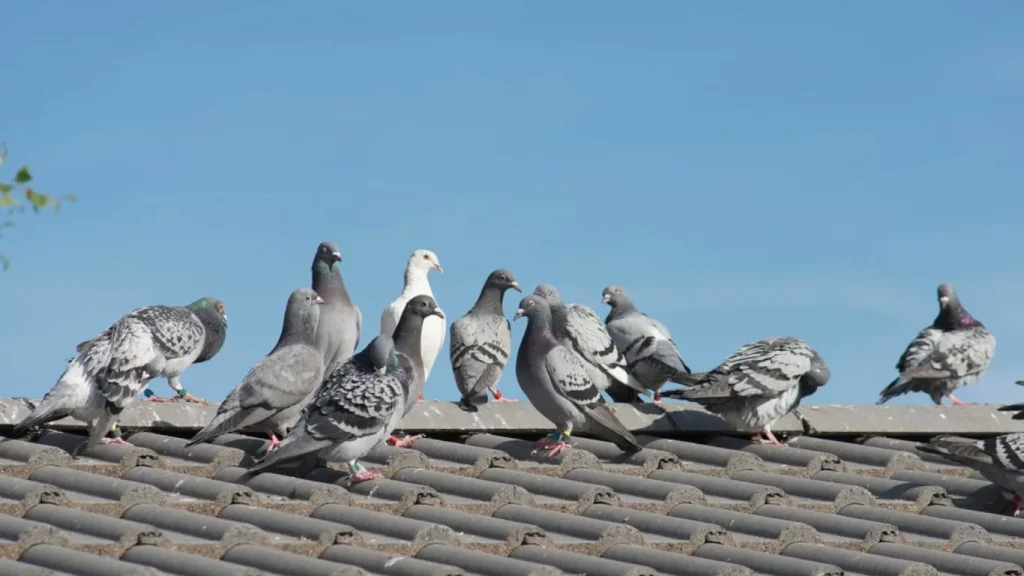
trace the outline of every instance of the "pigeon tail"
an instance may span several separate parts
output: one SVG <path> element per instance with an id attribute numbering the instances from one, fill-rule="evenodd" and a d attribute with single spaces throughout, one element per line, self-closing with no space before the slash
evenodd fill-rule
<path id="1" fill-rule="evenodd" d="M 993 458 L 972 442 L 965 441 L 943 436 L 932 439 L 930 444 L 920 444 L 916 447 L 923 452 L 940 455 L 947 459 L 969 467 L 976 468 L 980 466 L 993 466 Z"/>
<path id="2" fill-rule="evenodd" d="M 22 436 L 32 428 L 50 423 L 71 415 L 71 407 L 82 398 L 75 398 L 84 390 L 90 390 L 91 383 L 84 365 L 77 356 L 70 361 L 67 368 L 51 391 L 46 394 L 40 402 L 25 419 L 16 425 L 12 431 L 12 436 L 17 437 Z M 78 346 L 83 346 L 91 342 L 86 342 Z"/>
<path id="3" fill-rule="evenodd" d="M 248 478 L 274 466 L 301 458 L 309 454 L 316 453 L 332 444 L 331 440 L 317 440 L 307 434 L 294 430 L 277 448 L 247 470 L 241 477 Z"/>
<path id="4" fill-rule="evenodd" d="M 632 433 L 621 424 L 606 405 L 600 404 L 595 406 L 584 409 L 587 413 L 591 431 L 596 435 L 613 443 L 622 450 L 628 453 L 636 453 L 643 449 Z"/>
<path id="5" fill-rule="evenodd" d="M 479 410 L 479 406 L 487 403 L 488 399 L 486 390 L 481 393 L 478 392 L 469 394 L 462 397 L 458 403 L 459 408 L 465 411 L 472 412 L 476 412 Z"/>
<path id="6" fill-rule="evenodd" d="M 896 397 L 906 394 L 912 391 L 910 386 L 913 380 L 903 380 L 902 377 L 897 377 L 880 392 L 879 399 L 876 403 L 876 405 L 881 405 Z"/>
<path id="7" fill-rule="evenodd" d="M 685 386 L 692 386 L 698 384 L 706 375 L 706 373 L 688 373 L 678 372 L 668 381 Z M 662 393 L 662 396 L 667 396 L 669 393 Z"/>
<path id="8" fill-rule="evenodd" d="M 215 416 L 211 422 L 186 443 L 184 447 L 190 447 L 216 438 L 222 435 L 238 430 L 244 430 L 267 419 L 273 415 L 269 410 L 258 406 L 253 408 L 229 410 Z"/>

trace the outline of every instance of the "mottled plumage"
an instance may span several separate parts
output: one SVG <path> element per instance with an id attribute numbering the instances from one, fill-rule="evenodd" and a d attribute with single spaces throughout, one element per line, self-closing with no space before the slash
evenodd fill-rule
<path id="1" fill-rule="evenodd" d="M 331 242 L 323 242 L 318 247 L 312 266 L 312 287 L 325 302 L 320 307 L 320 316 L 316 333 L 316 345 L 323 355 L 325 373 L 329 373 L 352 355 L 358 346 L 361 337 L 362 319 L 361 311 L 352 301 L 340 273 L 341 253 L 337 245 Z"/>
<path id="2" fill-rule="evenodd" d="M 622 425 L 604 402 L 599 389 L 591 382 L 583 362 L 573 351 L 558 342 L 552 331 L 551 311 L 545 299 L 534 294 L 522 299 L 514 319 L 527 316 L 528 325 L 517 355 L 516 374 L 521 388 L 533 406 L 556 426 L 558 432 L 540 443 L 537 447 L 551 456 L 569 447 L 565 441 L 575 429 L 587 432 L 612 442 L 624 451 L 635 452 L 641 449 L 634 436 Z"/>
<path id="3" fill-rule="evenodd" d="M 709 411 L 718 414 L 732 426 L 757 430 L 756 441 L 763 432 L 770 443 L 778 443 L 769 427 L 781 417 L 796 410 L 802 399 L 812 394 L 827 383 L 830 377 L 830 370 L 819 354 L 800 339 L 788 337 L 763 340 L 745 345 L 714 369 L 700 377 L 693 386 L 679 390 L 666 391 L 663 396 L 680 398 L 701 404 Z"/>
<path id="4" fill-rule="evenodd" d="M 683 361 L 669 331 L 662 323 L 640 312 L 623 288 L 613 285 L 605 288 L 602 294 L 602 301 L 612 307 L 605 321 L 607 329 L 613 341 L 626 359 L 628 372 L 647 389 L 653 391 L 655 401 L 660 402 L 660 388 L 669 381 L 685 384 L 692 383 L 691 370 Z"/>
<path id="5" fill-rule="evenodd" d="M 593 309 L 581 304 L 564 304 L 556 288 L 549 284 L 541 284 L 534 290 L 534 294 L 545 298 L 551 308 L 553 333 L 558 341 L 575 352 L 584 363 L 591 380 L 597 388 L 608 393 L 612 400 L 626 402 L 635 399 L 637 394 L 651 394 L 635 377 L 628 372 L 626 360 L 614 342 L 600 318 Z"/>
<path id="6" fill-rule="evenodd" d="M 953 394 L 954 390 L 972 382 L 983 374 L 994 356 L 995 339 L 981 322 L 974 318 L 964 309 L 950 284 L 943 284 L 938 287 L 939 313 L 932 325 L 920 332 L 901 356 L 896 367 L 900 375 L 884 388 L 877 403 L 882 404 L 898 396 L 911 392 L 926 392 L 936 405 L 941 404 L 942 398 L 948 396 L 953 404 L 963 404 Z"/>
<path id="7" fill-rule="evenodd" d="M 503 397 L 497 387 L 511 351 L 511 326 L 503 311 L 503 296 L 509 288 L 522 292 L 519 285 L 509 270 L 499 269 L 489 275 L 472 309 L 453 323 L 450 329 L 450 359 L 457 386 L 462 395 L 459 406 L 468 411 L 478 411 L 478 406 L 487 402 L 487 391 L 491 391 L 496 401 L 502 401 Z"/>
<path id="8" fill-rule="evenodd" d="M 90 439 L 84 447 L 89 449 L 97 445 L 114 426 L 118 416 L 147 386 L 150 380 L 157 377 L 165 377 L 174 386 L 183 372 L 192 364 L 207 361 L 217 354 L 225 340 L 227 324 L 223 303 L 213 298 L 202 298 L 185 307 L 153 306 L 136 309 L 120 319 L 93 339 L 79 344 L 76 348 L 77 352 L 58 381 L 29 416 L 15 427 L 14 435 L 21 435 L 29 429 L 68 416 L 90 424 Z"/>
<path id="9" fill-rule="evenodd" d="M 423 368 L 419 354 L 423 318 L 433 315 L 444 316 L 430 296 L 418 296 L 410 300 L 395 333 L 393 352 L 388 357 L 384 374 L 380 373 L 372 358 L 382 350 L 373 343 L 341 365 L 325 378 L 291 430 L 278 449 L 266 456 L 245 474 L 250 476 L 273 466 L 315 453 L 329 461 L 348 462 L 354 482 L 370 479 L 380 475 L 363 470 L 357 461 L 390 434 L 401 421 L 410 388 L 422 375 Z"/>
<path id="10" fill-rule="evenodd" d="M 322 355 L 315 343 L 315 334 L 319 317 L 319 306 L 324 302 L 312 288 L 301 288 L 293 291 L 288 300 L 280 336 L 273 350 L 256 364 L 220 405 L 214 418 L 185 445 L 188 446 L 209 441 L 221 435 L 240 430 L 264 431 L 270 434 L 271 442 L 268 451 L 275 449 L 278 443 L 278 434 L 284 435 L 292 422 L 276 417 L 286 410 L 297 415 L 301 408 L 295 409 L 320 383 L 324 372 Z"/>
<path id="11" fill-rule="evenodd" d="M 402 293 L 382 311 L 380 334 L 392 335 L 407 304 L 412 298 L 418 295 L 434 296 L 428 277 L 429 272 L 433 270 L 444 273 L 435 252 L 418 248 L 411 254 L 405 269 Z M 412 399 L 408 406 L 409 410 L 421 398 L 422 388 L 429 376 L 436 358 L 442 347 L 445 337 L 445 322 L 433 316 L 424 320 L 422 338 L 422 360 L 424 368 L 424 380 L 413 390 Z"/>
<path id="12" fill-rule="evenodd" d="M 1013 502 L 1016 507 L 1015 516 L 1020 516 L 1024 510 L 1024 433 L 1014 433 L 976 441 L 949 437 L 935 437 L 927 444 L 918 446 L 919 450 L 938 454 L 953 462 L 966 466 L 978 471 L 981 475 L 1002 489 L 1005 497 Z"/>

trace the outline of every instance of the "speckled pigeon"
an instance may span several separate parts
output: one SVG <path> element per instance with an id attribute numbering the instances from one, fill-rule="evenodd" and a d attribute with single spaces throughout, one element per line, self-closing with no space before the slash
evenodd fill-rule
<path id="1" fill-rule="evenodd" d="M 965 310 L 951 285 L 942 283 L 938 288 L 939 313 L 932 325 L 921 331 L 901 356 L 896 367 L 901 375 L 882 390 L 877 404 L 882 404 L 898 396 L 911 392 L 926 392 L 936 405 L 940 405 L 943 397 L 948 396 L 954 405 L 965 405 L 952 394 L 954 390 L 979 378 L 988 367 L 994 355 L 995 339 L 981 322 L 973 317 Z"/>
<path id="2" fill-rule="evenodd" d="M 279 339 L 272 351 L 255 365 L 220 405 L 214 418 L 185 445 L 189 446 L 212 440 L 218 436 L 240 430 L 254 430 L 268 433 L 271 440 L 268 451 L 273 451 L 279 444 L 278 434 L 284 436 L 292 423 L 273 418 L 284 411 L 297 407 L 301 411 L 301 402 L 308 397 L 320 383 L 324 372 L 322 355 L 315 343 L 315 334 L 322 300 L 312 288 L 301 288 L 292 292 L 288 300 Z"/>
<path id="3" fill-rule="evenodd" d="M 392 336 L 408 301 L 415 296 L 420 295 L 434 296 L 428 277 L 429 272 L 433 270 L 443 273 L 443 269 L 436 254 L 430 250 L 416 249 L 410 257 L 405 269 L 402 293 L 382 311 L 380 333 Z M 437 356 L 441 349 L 445 338 L 445 323 L 435 317 L 424 319 L 422 342 L 422 358 L 425 371 L 424 381 L 419 388 L 413 390 L 413 401 L 422 400 L 422 387 L 429 376 Z M 410 409 L 416 402 L 409 402 Z"/>
<path id="4" fill-rule="evenodd" d="M 950 461 L 975 469 L 984 477 L 1001 488 L 1005 497 L 1013 502 L 1016 509 L 1013 516 L 1021 516 L 1024 511 L 1024 433 L 1013 433 L 982 440 L 973 440 L 943 436 L 933 438 L 929 444 L 917 445 L 920 450 L 941 455 Z"/>
<path id="5" fill-rule="evenodd" d="M 400 423 L 411 386 L 417 378 L 422 378 L 420 347 L 423 319 L 432 315 L 444 317 L 431 296 L 417 296 L 410 300 L 395 332 L 393 353 L 389 354 L 383 376 L 376 364 L 383 350 L 373 343 L 347 361 L 326 377 L 292 429 L 277 450 L 268 454 L 242 476 L 247 477 L 276 465 L 316 453 L 327 460 L 346 462 L 351 472 L 350 483 L 379 478 L 380 474 L 362 468 L 358 461 L 392 432 Z"/>
<path id="6" fill-rule="evenodd" d="M 796 410 L 802 399 L 814 393 L 830 379 L 830 369 L 817 352 L 801 340 L 793 337 L 782 337 L 746 344 L 711 371 L 705 374 L 692 387 L 664 392 L 663 396 L 680 398 L 701 404 L 708 410 L 719 415 L 732 426 L 757 430 L 753 441 L 780 444 L 769 427 L 780 418 Z M 807 428 L 806 419 L 797 413 Z"/>
<path id="7" fill-rule="evenodd" d="M 612 308 L 604 322 L 612 339 L 627 361 L 627 369 L 645 388 L 653 391 L 655 403 L 661 403 L 660 388 L 669 381 L 690 385 L 693 381 L 692 371 L 683 361 L 668 329 L 660 322 L 639 311 L 625 290 L 619 286 L 612 285 L 605 288 L 602 293 L 602 300 Z"/>
<path id="8" fill-rule="evenodd" d="M 450 326 L 450 359 L 456 383 L 462 395 L 459 406 L 466 411 L 477 411 L 479 406 L 486 403 L 488 389 L 494 396 L 495 401 L 504 401 L 503 397 L 497 387 L 511 352 L 511 331 L 510 324 L 503 311 L 503 296 L 509 288 L 521 292 L 520 286 L 510 271 L 499 268 L 489 274 L 473 308 Z"/>
<path id="9" fill-rule="evenodd" d="M 559 293 L 555 287 L 549 284 L 539 284 L 533 293 L 546 299 L 551 309 L 554 335 L 561 343 L 575 352 L 584 363 L 591 380 L 598 389 L 607 392 L 615 402 L 627 402 L 636 399 L 637 394 L 651 394 L 638 380 L 629 373 L 625 358 L 615 344 L 601 320 L 594 310 L 582 304 L 564 304 Z"/>
<path id="10" fill-rule="evenodd" d="M 337 245 L 331 242 L 323 242 L 318 247 L 312 266 L 312 287 L 325 302 L 320 307 L 320 316 L 316 334 L 316 346 L 323 353 L 325 373 L 329 373 L 352 355 L 358 346 L 361 337 L 362 319 L 361 311 L 352 301 L 340 274 L 341 253 Z"/>
<path id="11" fill-rule="evenodd" d="M 20 436 L 30 429 L 68 416 L 90 424 L 90 439 L 75 451 L 92 449 L 102 441 L 124 442 L 115 426 L 118 416 L 147 386 L 151 379 L 164 376 L 183 398 L 187 393 L 180 383 L 180 375 L 192 364 L 208 361 L 218 353 L 225 341 L 227 322 L 223 302 L 206 296 L 187 306 L 150 306 L 137 309 L 126 315 L 91 340 L 78 345 L 76 355 L 58 381 L 26 418 L 13 429 L 14 436 Z M 114 439 L 108 440 L 104 437 L 112 430 Z"/>
<path id="12" fill-rule="evenodd" d="M 624 451 L 632 453 L 642 449 L 631 432 L 622 425 L 604 402 L 600 392 L 590 380 L 582 360 L 571 350 L 558 342 L 553 333 L 550 307 L 542 296 L 530 295 L 522 299 L 514 318 L 528 317 L 528 325 L 517 355 L 516 373 L 520 386 L 533 406 L 556 426 L 557 431 L 539 442 L 536 449 L 552 456 L 570 447 L 566 441 L 575 429 L 588 432 L 613 443 Z"/>

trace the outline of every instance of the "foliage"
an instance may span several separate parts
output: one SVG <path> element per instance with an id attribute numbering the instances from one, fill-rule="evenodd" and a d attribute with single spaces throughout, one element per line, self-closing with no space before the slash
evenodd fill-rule
<path id="1" fill-rule="evenodd" d="M 0 222 L 0 237 L 2 237 L 2 231 L 15 225 L 11 219 L 14 214 L 23 214 L 29 207 L 33 212 L 38 213 L 48 208 L 52 208 L 55 214 L 60 211 L 61 202 L 68 201 L 74 201 L 78 199 L 73 195 L 67 195 L 60 197 L 48 195 L 37 191 L 32 186 L 33 177 L 28 166 L 22 166 L 15 173 L 12 180 L 8 181 L 6 177 L 0 176 L 0 210 L 6 209 L 7 220 Z M 0 143 L 0 170 L 7 160 L 7 151 L 5 146 Z M 9 267 L 10 261 L 0 252 L 0 265 L 5 270 Z"/>

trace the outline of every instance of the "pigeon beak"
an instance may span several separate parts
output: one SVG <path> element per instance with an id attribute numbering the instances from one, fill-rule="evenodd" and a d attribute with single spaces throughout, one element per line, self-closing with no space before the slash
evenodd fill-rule
<path id="1" fill-rule="evenodd" d="M 517 321 L 518 320 L 525 314 L 525 310 L 521 308 L 519 308 L 514 315 L 513 320 L 513 321 Z"/>
<path id="2" fill-rule="evenodd" d="M 315 301 L 315 303 L 319 305 L 324 303 L 324 300 L 318 295 Z"/>
<path id="3" fill-rule="evenodd" d="M 437 316 L 445 320 L 445 316 L 443 312 L 439 307 L 435 307 L 432 311 L 432 314 Z"/>
<path id="4" fill-rule="evenodd" d="M 336 251 L 332 253 L 332 255 L 336 261 L 341 262 L 342 260 L 342 256 L 340 252 Z"/>
<path id="5" fill-rule="evenodd" d="M 433 269 L 443 274 L 444 271 L 442 266 L 438 263 L 434 263 L 432 266 Z"/>
<path id="6" fill-rule="evenodd" d="M 948 304 L 949 298 L 950 297 L 944 296 L 943 296 L 938 299 L 939 301 L 940 307 L 944 307 Z"/>
<path id="7" fill-rule="evenodd" d="M 518 282 L 514 281 L 510 284 L 510 287 L 521 293 L 523 291 L 522 290 Z"/>
<path id="8" fill-rule="evenodd" d="M 611 296 L 608 294 L 603 294 L 602 297 L 602 301 L 604 304 L 608 304 L 611 300 Z"/>

